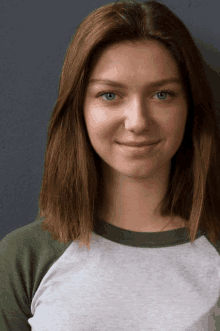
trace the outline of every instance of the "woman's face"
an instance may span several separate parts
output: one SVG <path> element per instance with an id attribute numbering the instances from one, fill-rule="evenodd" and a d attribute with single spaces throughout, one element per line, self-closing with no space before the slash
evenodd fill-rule
<path id="1" fill-rule="evenodd" d="M 155 171 L 162 167 L 168 171 L 171 159 L 180 147 L 184 135 L 187 116 L 187 101 L 177 64 L 165 46 L 156 41 L 148 41 L 141 43 L 120 43 L 110 46 L 101 53 L 89 78 L 89 83 L 86 92 L 84 106 L 85 123 L 92 146 L 102 160 L 104 165 L 114 174 L 121 174 L 138 178 L 144 178 L 155 175 Z M 159 141 L 159 143 L 150 147 L 133 151 L 119 143 L 128 141 L 145 142 Z M 172 82 L 159 86 L 153 86 L 157 81 L 174 78 L 180 82 Z M 122 85 L 120 86 L 108 85 L 104 80 L 113 81 Z"/>

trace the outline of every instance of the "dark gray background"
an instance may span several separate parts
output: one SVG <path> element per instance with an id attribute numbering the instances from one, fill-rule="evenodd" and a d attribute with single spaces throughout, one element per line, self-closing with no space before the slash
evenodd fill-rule
<path id="1" fill-rule="evenodd" d="M 63 63 L 69 43 L 77 27 L 86 16 L 99 7 L 110 2 L 103 0 L 96 2 L 89 0 L 40 0 L 36 1 L 24 0 L 4 0 L 0 5 L 0 94 L 1 98 L 0 143 L 0 240 L 13 230 L 35 221 L 38 210 L 38 197 L 42 179 L 47 133 L 47 126 L 58 95 L 58 85 Z M 215 95 L 216 106 L 220 110 L 220 0 L 161 0 L 160 2 L 165 4 L 181 18 L 188 28 L 201 52 L 206 63 L 206 71 Z M 218 121 L 220 124 L 220 118 L 218 114 Z"/>

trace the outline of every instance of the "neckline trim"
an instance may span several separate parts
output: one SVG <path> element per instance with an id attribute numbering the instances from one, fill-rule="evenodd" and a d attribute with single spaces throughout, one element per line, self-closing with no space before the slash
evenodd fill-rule
<path id="1" fill-rule="evenodd" d="M 137 232 L 123 229 L 112 224 L 108 223 L 101 219 L 97 218 L 95 223 L 93 232 L 108 240 L 110 240 L 116 243 L 124 245 L 133 247 L 148 248 L 157 248 L 173 246 L 179 245 L 191 242 L 190 238 L 186 229 L 186 227 L 177 229 L 160 232 Z M 195 240 L 201 237 L 205 233 L 202 229 L 198 229 Z"/>

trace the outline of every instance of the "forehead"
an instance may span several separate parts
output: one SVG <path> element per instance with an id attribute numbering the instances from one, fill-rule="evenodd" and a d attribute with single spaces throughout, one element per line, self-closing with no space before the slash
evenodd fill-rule
<path id="1" fill-rule="evenodd" d="M 131 79 L 133 83 L 140 83 L 141 78 L 146 81 L 153 82 L 164 79 L 173 77 L 174 78 L 181 79 L 178 67 L 172 55 L 162 43 L 150 41 L 152 42 L 134 43 L 120 43 L 112 45 L 102 50 L 96 58 L 94 56 L 93 69 L 91 69 L 90 80 L 99 79 L 114 80 L 119 78 L 126 82 Z"/>

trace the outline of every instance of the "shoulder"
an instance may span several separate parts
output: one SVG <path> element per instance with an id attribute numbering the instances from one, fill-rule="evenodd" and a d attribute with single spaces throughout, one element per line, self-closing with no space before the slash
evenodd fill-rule
<path id="1" fill-rule="evenodd" d="M 42 227 L 43 220 L 42 218 L 36 220 L 32 223 L 26 225 L 13 231 L 4 237 L 0 242 L 0 253 L 1 257 L 5 260 L 12 260 L 16 259 L 17 261 L 22 260 L 24 261 L 29 256 L 35 257 L 35 263 L 37 263 L 38 257 L 40 258 L 42 252 L 46 253 L 47 251 L 47 256 L 61 254 L 68 247 L 70 243 L 66 244 L 65 245 L 51 238 L 51 234 L 47 231 L 42 230 L 41 225 Z"/>
<path id="2" fill-rule="evenodd" d="M 10 329 L 17 330 L 29 330 L 28 319 L 32 316 L 31 311 L 31 303 L 41 281 L 44 276 L 53 264 L 62 254 L 70 244 L 63 244 L 51 239 L 50 233 L 41 229 L 43 219 L 39 219 L 32 223 L 17 229 L 5 236 L 0 242 L 0 298 L 0 324 L 3 325 L 4 330 L 8 330 L 10 324 Z"/>

